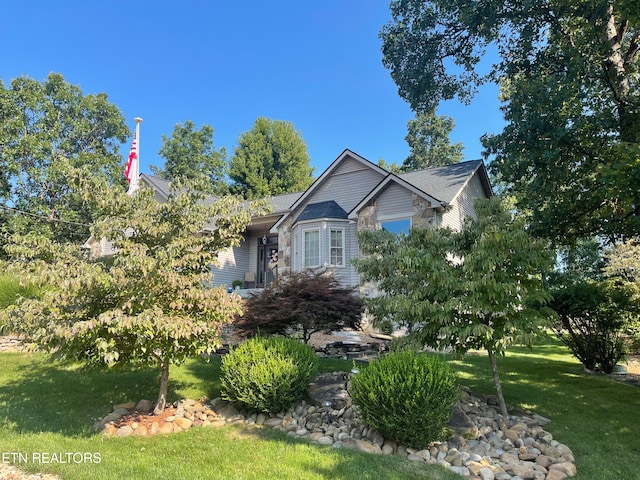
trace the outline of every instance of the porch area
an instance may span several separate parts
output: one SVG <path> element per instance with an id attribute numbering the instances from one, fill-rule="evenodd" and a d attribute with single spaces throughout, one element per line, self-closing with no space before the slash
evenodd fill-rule
<path id="1" fill-rule="evenodd" d="M 219 257 L 219 265 L 211 268 L 214 276 L 212 286 L 224 286 L 230 291 L 235 291 L 244 297 L 252 291 L 261 289 L 275 281 L 278 276 L 278 260 L 279 256 L 278 235 L 269 233 L 270 223 L 256 223 L 249 225 L 240 245 L 221 253 Z"/>

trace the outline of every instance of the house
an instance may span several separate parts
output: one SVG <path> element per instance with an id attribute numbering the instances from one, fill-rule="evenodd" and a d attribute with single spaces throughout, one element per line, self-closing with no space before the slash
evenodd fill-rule
<path id="1" fill-rule="evenodd" d="M 465 217 L 474 215 L 473 203 L 476 198 L 492 197 L 492 190 L 484 163 L 480 160 L 463 162 L 457 164 L 395 175 L 347 149 L 341 153 L 338 157 L 306 191 L 270 197 L 271 213 L 254 219 L 247 228 L 241 244 L 220 254 L 218 267 L 213 268 L 214 284 L 229 286 L 236 280 L 246 281 L 252 287 L 265 287 L 280 273 L 322 267 L 330 270 L 346 285 L 355 287 L 360 285 L 360 278 L 349 260 L 359 256 L 357 232 L 364 229 L 385 229 L 395 232 L 407 232 L 410 226 L 461 228 Z M 169 195 L 169 184 L 165 180 L 142 174 L 140 180 L 154 189 L 156 198 L 162 202 Z M 108 242 L 93 242 L 94 254 L 110 254 Z"/>

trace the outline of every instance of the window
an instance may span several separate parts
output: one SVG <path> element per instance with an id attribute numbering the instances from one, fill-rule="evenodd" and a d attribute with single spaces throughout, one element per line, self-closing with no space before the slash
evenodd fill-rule
<path id="1" fill-rule="evenodd" d="M 319 228 L 315 230 L 308 230 L 303 232 L 304 243 L 303 260 L 303 267 L 316 267 L 320 265 L 320 233 Z"/>
<path id="2" fill-rule="evenodd" d="M 330 266 L 344 266 L 345 262 L 344 253 L 345 253 L 344 244 L 344 229 L 330 229 Z"/>
<path id="3" fill-rule="evenodd" d="M 394 220 L 382 221 L 381 224 L 382 230 L 388 231 L 398 235 L 403 234 L 408 234 L 411 226 L 411 218 L 405 218 L 403 219 L 398 219 Z"/>

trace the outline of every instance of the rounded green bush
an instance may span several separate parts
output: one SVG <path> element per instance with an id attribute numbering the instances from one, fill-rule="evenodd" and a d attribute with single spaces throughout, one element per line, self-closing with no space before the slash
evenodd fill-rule
<path id="1" fill-rule="evenodd" d="M 447 363 L 437 357 L 406 350 L 392 353 L 375 361 L 352 378 L 349 391 L 354 403 L 358 406 L 365 422 L 370 426 L 375 428 L 386 438 L 414 448 L 423 448 L 433 441 L 442 439 L 445 427 L 452 414 L 452 407 L 458 398 L 459 390 L 455 376 Z"/>
<path id="2" fill-rule="evenodd" d="M 245 408 L 255 409 L 261 412 L 274 413 L 285 410 L 294 405 L 304 394 L 308 386 L 315 376 L 318 368 L 318 360 L 314 350 L 310 347 L 292 339 L 274 337 L 270 338 L 254 337 L 235 348 L 221 360 L 221 397 Z"/>

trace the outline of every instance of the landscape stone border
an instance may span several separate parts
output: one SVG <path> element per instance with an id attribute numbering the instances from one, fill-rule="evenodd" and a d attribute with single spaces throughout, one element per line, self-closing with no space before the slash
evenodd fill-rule
<path id="1" fill-rule="evenodd" d="M 288 410 L 274 415 L 252 412 L 239 411 L 233 404 L 221 399 L 182 400 L 173 404 L 162 417 L 157 417 L 149 424 L 135 421 L 136 415 L 145 420 L 143 411 L 150 412 L 152 406 L 150 401 L 119 405 L 111 413 L 93 427 L 107 435 L 121 436 L 165 434 L 182 431 L 196 426 L 213 427 L 234 423 L 263 426 L 278 429 L 290 436 L 337 448 L 349 448 L 373 454 L 400 455 L 414 461 L 439 465 L 461 475 L 468 480 L 563 480 L 576 475 L 573 453 L 569 447 L 554 440 L 552 434 L 542 428 L 551 420 L 528 411 L 509 408 L 505 431 L 501 430 L 502 417 L 498 412 L 496 396 L 475 394 L 462 386 L 460 401 L 455 407 L 449 426 L 455 434 L 448 440 L 431 444 L 422 449 L 412 449 L 385 439 L 380 433 L 364 424 L 359 417 L 357 408 L 352 404 L 347 390 L 348 372 L 321 375 L 309 390 L 309 397 Z"/>

